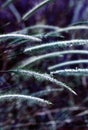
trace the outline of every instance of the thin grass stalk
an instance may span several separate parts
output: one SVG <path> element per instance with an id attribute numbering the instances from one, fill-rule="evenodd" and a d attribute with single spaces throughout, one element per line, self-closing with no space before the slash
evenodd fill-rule
<path id="1" fill-rule="evenodd" d="M 53 92 L 53 93 L 56 92 L 62 92 L 64 90 L 62 88 L 58 89 L 54 88 L 56 89 L 52 88 L 51 89 L 41 90 L 43 91 L 36 92 L 30 95 L 33 95 L 31 96 L 41 97 L 49 94 Z"/>
<path id="2" fill-rule="evenodd" d="M 78 68 L 74 69 L 65 69 L 53 71 L 50 72 L 51 75 L 57 75 L 70 76 L 88 76 L 88 69 L 87 68 L 83 69 L 85 68 Z"/>
<path id="3" fill-rule="evenodd" d="M 75 91 L 73 90 L 68 86 L 64 83 L 60 81 L 59 81 L 56 79 L 50 76 L 49 74 L 45 73 L 44 74 L 37 72 L 28 70 L 20 69 L 13 69 L 15 70 L 10 70 L 6 72 L 12 72 L 20 74 L 20 73 L 27 76 L 33 76 L 38 80 L 42 81 L 43 80 L 49 81 L 55 84 L 65 88 L 67 89 L 74 94 L 77 95 Z"/>
<path id="4" fill-rule="evenodd" d="M 24 67 L 28 65 L 30 66 L 32 64 L 38 61 L 43 60 L 49 58 L 57 57 L 61 57 L 66 54 L 81 54 L 79 55 L 84 54 L 84 55 L 87 54 L 88 56 L 88 51 L 86 50 L 68 50 L 68 51 L 54 52 L 41 55 L 37 56 L 34 56 L 25 60 L 20 63 L 19 64 L 20 67 Z"/>
<path id="5" fill-rule="evenodd" d="M 8 0 L 2 4 L 2 8 L 5 8 L 15 1 L 16 0 Z"/>
<path id="6" fill-rule="evenodd" d="M 88 26 L 86 25 L 79 25 L 77 26 L 71 26 L 63 28 L 60 28 L 55 31 L 53 31 L 49 33 L 48 33 L 45 35 L 46 37 L 52 35 L 54 35 L 58 33 L 71 31 L 75 30 L 73 31 L 80 30 L 88 30 Z"/>
<path id="7" fill-rule="evenodd" d="M 64 62 L 58 64 L 48 67 L 48 68 L 50 71 L 56 69 L 60 67 L 63 67 L 69 65 L 79 64 L 83 63 L 88 64 L 88 60 L 86 59 L 82 60 L 76 60 Z"/>
<path id="8" fill-rule="evenodd" d="M 15 33 L 22 33 L 26 31 L 38 29 L 38 30 L 41 29 L 45 29 L 56 30 L 60 28 L 56 26 L 47 25 L 39 24 L 38 25 L 28 26 L 30 27 L 25 27 L 25 28 L 18 31 L 12 32 Z"/>
<path id="9" fill-rule="evenodd" d="M 45 7 L 43 6 L 50 2 L 54 0 L 44 0 L 44 1 L 36 5 L 33 9 L 29 10 L 26 14 L 23 15 L 22 20 L 24 21 L 31 17 L 34 13 L 42 7 Z"/>
<path id="10" fill-rule="evenodd" d="M 14 94 L 8 94 L 4 95 L 0 95 L 0 100 L 3 99 L 1 100 L 7 99 L 5 100 L 9 99 L 7 100 L 16 99 L 20 99 L 33 100 L 33 102 L 38 102 L 48 104 L 52 104 L 52 103 L 46 100 L 39 98 L 31 96 L 27 95 L 29 96 L 26 95 Z"/>
<path id="11" fill-rule="evenodd" d="M 61 47 L 65 47 L 70 46 L 68 47 L 73 46 L 85 45 L 88 44 L 88 39 L 75 39 L 71 40 L 63 41 L 58 41 L 47 43 L 43 43 L 43 44 L 31 47 L 28 48 L 28 47 L 23 51 L 25 52 L 32 51 L 36 51 L 37 50 L 50 48 L 55 47 L 60 48 Z"/>
<path id="12" fill-rule="evenodd" d="M 34 41 L 39 41 L 40 43 L 41 39 L 31 36 L 27 35 L 19 34 L 14 34 L 8 33 L 10 34 L 4 34 L 0 35 L 0 38 L 17 38 L 26 39 Z"/>

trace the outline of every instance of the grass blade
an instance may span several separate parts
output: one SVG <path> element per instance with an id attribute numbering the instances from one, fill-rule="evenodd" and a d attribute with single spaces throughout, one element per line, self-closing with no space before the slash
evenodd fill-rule
<path id="1" fill-rule="evenodd" d="M 60 92 L 64 90 L 62 89 L 58 89 L 54 88 L 56 89 L 50 88 L 52 89 L 48 89 L 37 92 L 32 94 L 32 96 L 41 97 L 49 94 L 53 92 Z"/>
<path id="2" fill-rule="evenodd" d="M 88 64 L 88 60 L 86 59 L 84 60 L 76 60 L 65 62 L 60 63 L 49 67 L 48 69 L 51 70 L 57 69 L 57 68 L 69 65 L 71 65 L 83 63 Z"/>
<path id="3" fill-rule="evenodd" d="M 0 35 L 0 38 L 17 38 L 28 39 L 34 41 L 39 41 L 40 43 L 41 39 L 31 36 L 27 35 L 19 34 L 12 34 L 8 33 L 10 34 L 4 34 Z"/>
<path id="4" fill-rule="evenodd" d="M 22 20 L 24 20 L 24 21 L 31 17 L 36 11 L 48 3 L 54 0 L 44 0 L 44 1 L 35 6 L 34 8 L 29 11 L 25 14 L 23 15 Z"/>
<path id="5" fill-rule="evenodd" d="M 88 30 L 88 26 L 86 25 L 79 25 L 77 26 L 71 26 L 63 28 L 60 28 L 55 31 L 53 31 L 49 33 L 48 33 L 45 35 L 46 37 L 52 35 L 54 35 L 58 33 L 71 31 L 74 30 L 80 30 L 85 29 L 83 30 Z"/>
<path id="6" fill-rule="evenodd" d="M 60 28 L 56 26 L 47 25 L 39 24 L 38 25 L 28 26 L 30 27 L 25 27 L 25 28 L 18 31 L 13 32 L 16 33 L 25 33 L 23 32 L 36 29 L 40 30 L 38 29 L 45 29 L 56 30 Z"/>
<path id="7" fill-rule="evenodd" d="M 28 47 L 23 51 L 26 52 L 30 51 L 28 52 L 33 51 L 34 51 L 42 49 L 47 49 L 48 48 L 55 47 L 60 48 L 61 47 L 65 47 L 70 46 L 68 47 L 73 46 L 85 45 L 88 44 L 88 39 L 77 39 L 75 40 L 76 39 L 72 40 L 62 41 L 57 41 L 49 43 L 46 43 L 44 44 L 31 47 L 28 48 Z"/>
<path id="8" fill-rule="evenodd" d="M 30 58 L 25 60 L 19 64 L 20 67 L 24 67 L 28 65 L 30 65 L 36 62 L 37 61 L 43 60 L 48 58 L 57 57 L 64 56 L 62 55 L 69 54 L 87 54 L 88 56 L 88 51 L 86 50 L 68 50 L 68 51 L 54 52 L 41 55 Z"/>
<path id="9" fill-rule="evenodd" d="M 13 2 L 16 0 L 8 0 L 5 2 L 4 3 L 2 6 L 2 8 L 6 8 L 8 6 Z"/>
<path id="10" fill-rule="evenodd" d="M 8 94 L 4 95 L 0 95 L 0 100 L 3 99 L 1 100 L 7 99 L 5 100 L 9 99 L 7 100 L 16 99 L 22 99 L 31 100 L 36 103 L 37 102 L 48 104 L 52 104 L 52 103 L 46 100 L 39 98 L 31 96 L 24 95 L 16 94 Z"/>
<path id="11" fill-rule="evenodd" d="M 88 76 L 88 69 L 81 68 L 78 68 L 74 69 L 68 69 L 58 70 L 50 72 L 51 75 L 57 75 L 70 76 Z"/>
<path id="12" fill-rule="evenodd" d="M 64 83 L 60 81 L 59 81 L 56 79 L 52 77 L 46 73 L 42 74 L 34 71 L 25 70 L 21 69 L 17 70 L 16 69 L 14 70 L 10 70 L 7 72 L 12 72 L 20 74 L 21 72 L 21 74 L 31 77 L 29 76 L 34 76 L 36 79 L 41 81 L 44 80 L 49 81 L 55 84 L 65 88 L 68 89 L 68 90 L 76 95 L 77 95 L 75 91 L 74 91 L 68 86 Z"/>

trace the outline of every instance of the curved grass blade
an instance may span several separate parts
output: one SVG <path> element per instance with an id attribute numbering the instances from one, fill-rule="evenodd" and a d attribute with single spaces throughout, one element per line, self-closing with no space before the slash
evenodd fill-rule
<path id="1" fill-rule="evenodd" d="M 78 68 L 74 69 L 68 69 L 58 70 L 50 72 L 51 75 L 56 75 L 69 76 L 88 76 L 88 69 L 86 68 L 87 69 L 81 68 Z"/>
<path id="2" fill-rule="evenodd" d="M 41 55 L 30 58 L 27 59 L 23 61 L 19 64 L 20 68 L 23 67 L 28 66 L 26 65 L 30 65 L 37 61 L 38 61 L 49 58 L 56 57 L 60 57 L 66 54 L 87 54 L 88 56 L 88 51 L 86 50 L 68 50 L 68 51 L 54 52 Z"/>
<path id="3" fill-rule="evenodd" d="M 2 29 L 11 24 L 9 23 L 11 22 L 7 22 L 7 23 L 0 26 L 0 29 Z"/>
<path id="4" fill-rule="evenodd" d="M 39 103 L 37 102 L 48 104 L 52 104 L 52 103 L 46 100 L 39 98 L 31 96 L 18 94 L 8 94 L 4 95 L 0 95 L 0 101 L 2 99 L 3 100 L 7 99 L 5 100 L 9 99 L 8 100 L 15 99 L 19 99 L 32 100 L 35 104 L 36 102 Z"/>
<path id="5" fill-rule="evenodd" d="M 71 26 L 84 25 L 88 25 L 88 21 L 77 21 L 79 22 L 72 23 Z"/>
<path id="6" fill-rule="evenodd" d="M 8 0 L 2 4 L 2 8 L 5 8 L 15 1 L 16 0 Z"/>
<path id="7" fill-rule="evenodd" d="M 44 90 L 31 94 L 31 95 L 35 97 L 36 96 L 37 97 L 41 97 L 49 94 L 53 92 L 60 92 L 64 90 L 62 89 L 51 89 L 53 88 Z"/>
<path id="8" fill-rule="evenodd" d="M 26 14 L 23 15 L 22 20 L 24 20 L 24 21 L 31 17 L 35 12 L 48 3 L 54 0 L 44 0 L 44 1 L 36 5 L 33 9 L 29 10 Z"/>
<path id="9" fill-rule="evenodd" d="M 22 39 L 18 38 L 20 39 L 16 39 L 8 43 L 10 44 L 8 45 L 12 44 L 16 44 L 19 45 L 17 44 L 22 44 L 31 40 L 27 39 Z"/>
<path id="10" fill-rule="evenodd" d="M 19 70 L 13 69 L 15 70 L 10 70 L 7 72 L 12 72 L 25 75 L 30 77 L 33 76 L 38 80 L 41 81 L 45 81 L 43 80 L 49 81 L 55 84 L 65 88 L 68 89 L 68 90 L 76 95 L 77 95 L 75 91 L 74 91 L 68 86 L 64 83 L 60 81 L 59 81 L 56 79 L 52 77 L 46 73 L 44 73 L 44 74 L 33 71 L 26 70 L 20 69 Z"/>
<path id="11" fill-rule="evenodd" d="M 88 26 L 86 25 L 79 25 L 77 26 L 71 26 L 63 28 L 60 28 L 55 31 L 53 31 L 49 33 L 48 33 L 45 35 L 46 37 L 52 35 L 54 35 L 58 33 L 71 31 L 74 30 L 83 30 L 81 29 L 86 30 L 88 30 Z"/>
<path id="12" fill-rule="evenodd" d="M 14 4 L 11 3 L 9 6 L 9 8 L 15 17 L 18 23 L 21 21 L 21 15 L 20 14 L 14 5 Z M 22 27 L 24 27 L 23 25 Z"/>
<path id="13" fill-rule="evenodd" d="M 19 34 L 14 34 L 8 33 L 10 34 L 4 34 L 0 35 L 0 38 L 17 38 L 26 39 L 34 41 L 39 41 L 40 43 L 41 39 L 31 36 L 27 35 Z"/>
<path id="14" fill-rule="evenodd" d="M 85 110 L 76 115 L 76 117 L 83 116 L 87 116 L 88 114 L 88 110 Z"/>
<path id="15" fill-rule="evenodd" d="M 32 51 L 36 51 L 37 50 L 50 48 L 55 47 L 60 48 L 61 47 L 74 46 L 84 45 L 88 44 L 88 39 L 83 40 L 85 39 L 75 39 L 77 40 L 73 40 L 61 41 L 57 41 L 49 43 L 46 43 L 44 44 L 31 47 L 28 48 L 28 47 L 23 51 L 25 52 Z"/>
<path id="16" fill-rule="evenodd" d="M 39 30 L 40 29 L 45 29 L 56 30 L 60 28 L 56 26 L 47 25 L 39 24 L 31 26 L 28 27 L 25 27 L 25 28 L 18 31 L 13 32 L 16 33 L 22 33 L 26 31 L 37 29 Z"/>
<path id="17" fill-rule="evenodd" d="M 48 69 L 51 70 L 57 69 L 57 68 L 69 65 L 71 65 L 83 63 L 88 64 L 88 60 L 86 59 L 84 60 L 76 60 L 65 62 L 60 63 L 49 67 Z"/>
<path id="18" fill-rule="evenodd" d="M 45 37 L 49 36 L 53 35 L 51 36 L 56 35 L 56 33 L 61 32 L 74 30 L 78 30 L 83 29 L 87 30 L 88 28 L 88 26 L 87 25 L 83 25 L 79 26 L 80 25 L 76 26 L 78 25 L 74 26 L 71 26 L 63 28 L 58 27 L 58 26 L 44 25 L 36 25 L 28 27 L 27 27 L 24 29 L 17 31 L 13 32 L 16 33 L 23 33 L 23 32 L 35 29 L 49 29 L 53 30 L 51 29 L 56 30 L 51 32 L 50 32 L 44 35 Z"/>

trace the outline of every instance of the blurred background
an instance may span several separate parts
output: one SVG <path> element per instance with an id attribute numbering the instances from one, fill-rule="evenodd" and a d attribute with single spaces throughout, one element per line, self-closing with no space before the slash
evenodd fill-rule
<path id="1" fill-rule="evenodd" d="M 73 30 L 62 32 L 54 36 L 44 36 L 54 30 L 52 29 L 43 28 L 31 29 L 27 30 L 26 28 L 35 25 L 45 25 L 61 27 L 62 28 L 74 25 L 74 26 L 79 25 L 88 25 L 87 20 L 88 22 L 88 0 L 54 0 L 48 3 L 41 8 L 36 11 L 31 17 L 26 20 L 22 19 L 24 15 L 30 10 L 44 0 L 0 0 L 0 34 L 5 34 L 20 31 L 21 34 L 36 36 L 39 35 L 42 40 L 40 43 L 32 41 L 25 41 L 24 44 L 21 44 L 22 40 L 10 39 L 4 39 L 3 42 L 0 38 L 0 94 L 8 94 L 17 93 L 27 95 L 33 95 L 51 101 L 54 105 L 48 105 L 33 103 L 29 101 L 16 99 L 10 100 L 0 100 L 0 130 L 88 130 L 88 109 L 87 111 L 88 105 L 88 78 L 85 76 L 69 76 L 61 75 L 63 76 L 55 75 L 55 78 L 65 83 L 71 87 L 77 94 L 77 96 L 68 91 L 68 90 L 47 81 L 41 81 L 43 80 L 38 81 L 34 76 L 30 76 L 18 74 L 7 72 L 2 72 L 13 68 L 23 61 L 27 60 L 29 58 L 40 55 L 46 54 L 50 52 L 69 50 L 77 50 L 75 49 L 84 50 L 88 50 L 88 45 L 62 48 L 51 48 L 35 51 L 28 53 L 24 53 L 24 49 L 31 46 L 38 45 L 45 43 L 48 43 L 56 41 L 62 41 L 76 39 L 87 39 L 88 35 L 88 29 L 83 29 Z M 50 73 L 48 67 L 57 63 L 64 62 L 72 60 L 84 59 L 88 59 L 88 55 L 71 54 L 67 54 L 62 57 L 56 58 L 58 57 L 44 59 L 36 62 L 30 66 L 26 66 L 25 69 L 32 70 L 43 73 Z M 80 63 L 81 64 L 69 65 L 61 68 L 63 69 L 67 68 L 87 68 L 88 64 L 84 64 Z M 50 90 L 53 92 L 46 92 Z"/>

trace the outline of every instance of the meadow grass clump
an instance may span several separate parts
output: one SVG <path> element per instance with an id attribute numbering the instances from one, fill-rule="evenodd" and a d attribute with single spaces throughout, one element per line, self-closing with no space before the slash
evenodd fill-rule
<path id="1" fill-rule="evenodd" d="M 4 17 L 1 15 L 0 28 L 0 104 L 0 110 L 3 115 L 3 121 L 7 115 L 8 118 L 4 124 L 2 120 L 2 114 L 0 120 L 1 124 L 0 125 L 1 129 L 24 129 L 48 130 L 57 130 L 61 129 L 66 130 L 70 128 L 74 130 L 78 130 L 88 125 L 87 118 L 87 107 L 88 99 L 87 101 L 88 94 L 87 90 L 88 64 L 88 37 L 87 39 L 88 31 L 88 21 L 82 21 L 71 23 L 71 20 L 74 21 L 74 18 L 77 18 L 77 15 L 82 5 L 79 8 L 79 4 L 77 4 L 77 10 L 76 8 L 77 13 L 72 13 L 75 15 L 73 19 L 70 20 L 69 24 L 66 23 L 68 15 L 70 8 L 75 7 L 76 5 L 72 6 L 74 3 L 69 3 L 69 10 L 61 11 L 65 9 L 65 5 L 58 9 L 57 1 L 58 1 L 58 4 L 62 5 L 63 1 L 58 0 L 48 0 L 40 1 L 35 4 L 35 0 L 33 1 L 27 0 L 23 1 L 6 0 L 8 1 L 1 1 L 1 10 L 0 14 L 4 14 Z M 58 21 L 58 18 L 61 18 L 64 17 L 65 21 Z M 61 13 L 57 14 L 56 12 L 60 9 Z M 56 20 L 54 15 L 58 15 L 58 17 Z M 64 4 L 68 3 L 64 0 Z M 48 7 L 47 13 L 46 15 L 46 10 Z M 52 14 L 52 9 L 54 14 Z M 48 17 L 50 19 L 45 19 Z M 63 13 L 66 12 L 66 14 Z M 59 25 L 62 24 L 62 26 Z"/>

